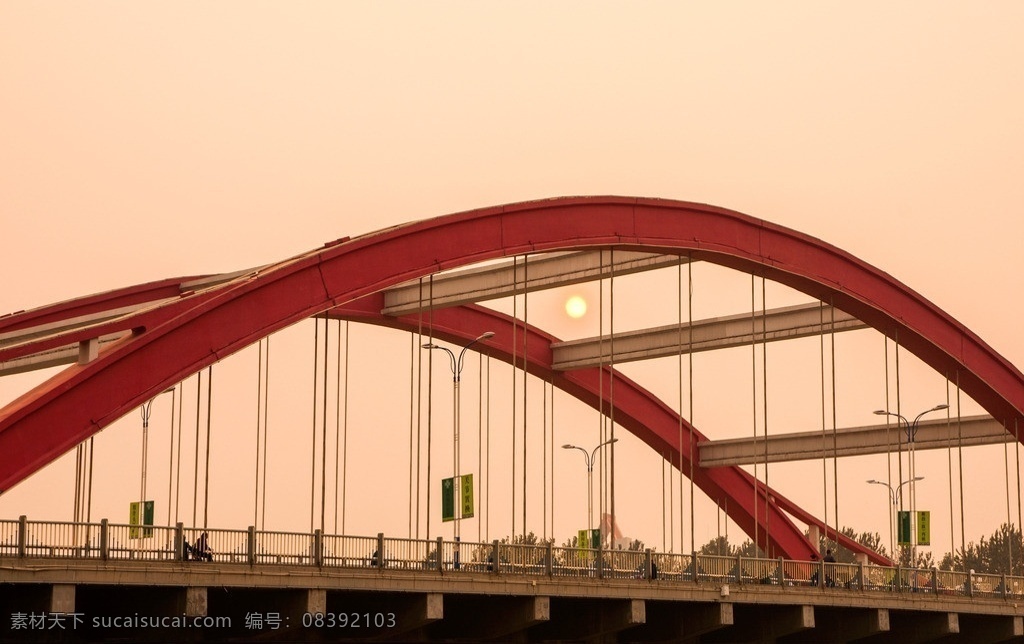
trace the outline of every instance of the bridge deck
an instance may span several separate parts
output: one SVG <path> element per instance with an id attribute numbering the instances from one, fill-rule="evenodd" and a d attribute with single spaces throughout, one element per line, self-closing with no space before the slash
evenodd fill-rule
<path id="1" fill-rule="evenodd" d="M 327 636 L 348 639 L 555 641 L 580 638 L 601 641 L 770 641 L 778 640 L 839 641 L 875 635 L 918 641 L 964 633 L 965 641 L 996 641 L 1024 635 L 1022 597 L 988 595 L 971 597 L 943 589 L 921 588 L 903 592 L 856 588 L 843 584 L 828 588 L 802 583 L 772 584 L 630 578 L 576 578 L 484 572 L 391 569 L 387 567 L 341 568 L 289 565 L 175 561 L 109 561 L 0 557 L 0 605 L 10 608 L 0 638 L 17 635 L 11 629 L 16 614 L 68 613 L 81 615 L 79 627 L 98 640 L 145 635 L 145 629 L 118 630 L 101 620 L 121 616 L 226 618 L 232 626 L 203 625 L 203 639 L 216 640 L 252 636 L 284 640 Z M 338 625 L 340 619 L 352 620 L 354 614 L 371 625 L 359 631 Z M 961 626 L 961 620 L 971 625 L 969 634 Z"/>

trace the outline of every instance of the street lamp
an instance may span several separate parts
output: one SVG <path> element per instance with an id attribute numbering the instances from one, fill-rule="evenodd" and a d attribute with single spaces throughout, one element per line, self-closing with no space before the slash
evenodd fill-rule
<path id="1" fill-rule="evenodd" d="M 872 479 L 865 481 L 869 484 L 875 484 L 885 486 L 888 490 L 892 507 L 888 513 L 889 517 L 890 550 L 895 558 L 895 543 L 893 527 L 893 514 L 901 497 L 901 492 L 904 485 L 917 481 L 924 480 L 923 476 L 901 482 L 895 489 L 886 482 Z"/>
<path id="2" fill-rule="evenodd" d="M 912 422 L 901 414 L 880 409 L 872 412 L 876 415 L 892 416 L 898 419 L 897 425 L 901 419 L 906 428 L 909 453 L 910 492 L 911 514 L 913 518 L 913 525 L 911 539 L 913 561 L 916 562 L 916 547 L 917 543 L 916 532 L 917 525 L 916 506 L 916 488 L 914 483 L 922 477 L 916 477 L 916 464 L 914 444 L 919 423 L 922 417 L 929 413 L 949 408 L 947 404 L 939 404 L 918 414 Z M 902 451 L 900 447 L 900 464 L 902 464 Z M 902 496 L 900 502 L 902 506 Z"/>
<path id="3" fill-rule="evenodd" d="M 598 450 L 603 447 L 619 441 L 617 438 L 613 438 L 596 446 L 589 454 L 585 448 L 569 444 L 563 444 L 562 449 L 575 449 L 581 451 L 584 455 L 588 476 L 588 533 L 592 528 L 593 523 L 592 514 L 592 475 L 595 456 Z M 592 543 L 590 547 L 594 547 Z"/>
<path id="4" fill-rule="evenodd" d="M 460 431 L 460 378 L 463 365 L 463 359 L 467 350 L 476 343 L 493 337 L 496 333 L 489 331 L 478 336 L 463 347 L 457 356 L 448 348 L 432 343 L 425 343 L 420 346 L 424 349 L 435 349 L 443 351 L 448 355 L 453 376 L 453 465 L 454 469 L 453 478 L 453 484 L 459 475 L 460 459 L 459 441 Z M 455 541 L 459 541 L 459 521 L 461 516 L 456 516 L 454 529 Z M 458 511 L 456 515 L 462 515 Z"/>

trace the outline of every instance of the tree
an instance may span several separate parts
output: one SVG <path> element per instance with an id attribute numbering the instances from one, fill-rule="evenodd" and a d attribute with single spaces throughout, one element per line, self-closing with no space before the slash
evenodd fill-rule
<path id="1" fill-rule="evenodd" d="M 728 539 L 722 536 L 718 536 L 702 546 L 697 552 L 698 555 L 734 556 L 737 551 L 729 544 Z"/>
<path id="2" fill-rule="evenodd" d="M 997 531 L 988 537 L 981 537 L 978 543 L 971 542 L 953 553 L 948 553 L 942 558 L 941 566 L 946 569 L 966 571 L 971 569 L 976 572 L 993 574 L 1024 575 L 1024 542 L 1021 531 L 1018 527 L 1003 523 Z"/>

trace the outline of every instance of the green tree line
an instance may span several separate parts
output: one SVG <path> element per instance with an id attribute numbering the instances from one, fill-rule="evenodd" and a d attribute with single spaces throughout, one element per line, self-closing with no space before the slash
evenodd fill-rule
<path id="1" fill-rule="evenodd" d="M 925 568 L 937 567 L 944 570 L 973 571 L 978 573 L 1001 574 L 1024 576 L 1024 537 L 1018 526 L 1003 524 L 995 532 L 952 552 L 945 553 L 937 564 L 932 552 L 917 548 L 916 558 L 910 546 L 899 546 L 893 556 L 887 549 L 880 534 L 876 532 L 858 532 L 847 526 L 839 531 L 846 537 L 896 562 L 902 567 Z M 753 558 L 766 558 L 765 553 L 748 539 L 738 545 L 731 544 L 725 536 L 716 536 L 696 550 L 699 555 L 738 556 Z M 855 553 L 839 544 L 835 540 L 821 535 L 818 550 L 823 555 L 829 549 L 838 563 L 855 563 Z M 531 531 L 528 535 L 506 536 L 498 541 L 504 545 L 542 546 L 555 543 L 555 539 L 543 540 Z M 491 551 L 488 545 L 472 548 L 468 561 L 486 561 Z M 642 552 L 646 547 L 642 540 L 633 540 L 625 550 Z M 576 548 L 578 544 L 575 534 L 561 544 L 561 548 Z M 432 551 L 428 557 L 436 558 L 436 552 Z"/>

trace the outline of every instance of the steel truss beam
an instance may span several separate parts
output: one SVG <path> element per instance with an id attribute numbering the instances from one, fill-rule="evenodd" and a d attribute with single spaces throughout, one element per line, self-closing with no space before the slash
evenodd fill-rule
<path id="1" fill-rule="evenodd" d="M 702 443 L 700 447 L 700 464 L 705 468 L 754 464 L 819 459 L 824 458 L 889 453 L 908 449 L 906 431 L 898 429 L 895 424 L 838 429 L 834 434 L 831 430 L 769 435 L 766 450 L 764 437 L 715 440 Z M 989 416 L 974 416 L 961 419 L 959 429 L 955 419 L 920 421 L 915 437 L 915 450 L 943 449 L 956 445 L 970 446 L 1013 442 L 1014 438 L 1003 425 Z"/>
<path id="2" fill-rule="evenodd" d="M 610 353 L 612 336 L 594 337 L 557 343 L 553 348 L 556 369 L 565 370 L 597 366 L 601 364 L 620 363 L 671 356 L 689 353 L 691 349 L 694 353 L 749 345 L 753 342 L 772 342 L 820 335 L 834 331 L 838 332 L 867 328 L 868 325 L 848 314 L 825 305 L 809 304 L 775 309 L 753 315 L 742 314 L 696 321 L 691 326 L 687 323 L 613 334 L 615 354 Z"/>
<path id="3" fill-rule="evenodd" d="M 483 301 L 606 278 L 673 266 L 689 261 L 685 256 L 667 255 L 643 252 L 598 250 L 592 251 L 547 254 L 539 257 L 530 257 L 526 261 L 508 262 L 435 276 L 431 282 L 429 294 L 425 282 L 422 290 L 418 282 L 404 284 L 385 290 L 383 313 L 393 316 Z"/>

